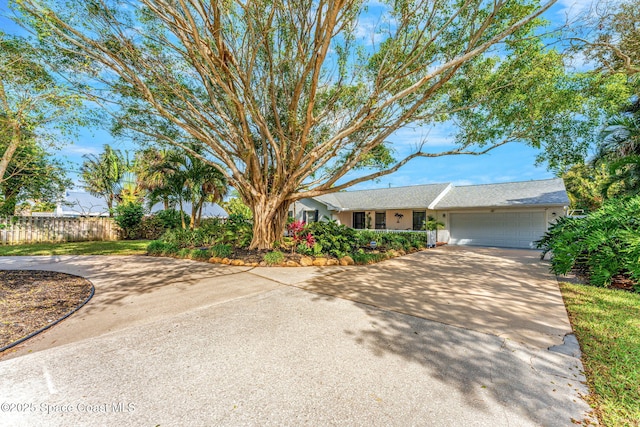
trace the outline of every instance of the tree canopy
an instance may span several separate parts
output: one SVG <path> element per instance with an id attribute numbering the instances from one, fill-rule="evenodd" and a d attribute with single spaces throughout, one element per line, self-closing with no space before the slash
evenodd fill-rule
<path id="1" fill-rule="evenodd" d="M 108 207 L 110 217 L 112 216 L 114 205 L 118 200 L 122 191 L 123 179 L 129 167 L 126 157 L 120 150 L 112 148 L 109 144 L 105 144 L 101 153 L 97 155 L 93 154 L 85 154 L 81 170 L 81 175 L 84 189 L 95 197 L 103 197 Z"/>
<path id="2" fill-rule="evenodd" d="M 3 142 L 0 160 L 0 184 L 9 177 L 7 173 L 13 158 L 23 145 L 30 146 L 35 142 L 43 148 L 50 149 L 60 145 L 64 136 L 70 133 L 75 126 L 86 122 L 86 118 L 82 113 L 82 98 L 70 90 L 69 86 L 60 83 L 48 65 L 45 51 L 35 47 L 22 38 L 8 35 L 0 30 L 0 138 Z"/>
<path id="3" fill-rule="evenodd" d="M 625 0 L 620 2 L 605 2 L 597 3 L 595 10 L 590 10 L 588 15 L 582 18 L 582 22 L 572 27 L 576 33 L 573 38 L 577 50 L 584 53 L 588 59 L 593 60 L 599 65 L 601 71 L 618 73 L 619 72 L 629 75 L 636 75 L 640 73 L 640 32 L 637 27 L 640 20 L 640 0 Z"/>
<path id="4" fill-rule="evenodd" d="M 49 155 L 34 139 L 25 139 L 19 144 L 5 170 L 4 178 L 0 183 L 0 192 L 3 196 L 0 202 L 0 215 L 16 215 L 16 206 L 22 203 L 32 203 L 36 206 L 54 206 L 60 200 L 66 188 L 73 186 L 71 180 L 67 178 L 65 166 Z M 0 139 L 0 150 L 6 150 L 8 141 Z"/>
<path id="5" fill-rule="evenodd" d="M 59 60 L 74 69 L 84 88 L 93 88 L 92 97 L 112 107 L 117 131 L 173 144 L 217 167 L 253 211 L 254 237 L 251 248 L 267 248 L 282 234 L 289 205 L 292 201 L 336 191 L 395 171 L 414 158 L 461 154 L 481 154 L 509 142 L 521 142 L 539 147 L 585 137 L 587 119 L 580 128 L 570 121 L 586 102 L 576 87 L 581 81 L 564 77 L 561 55 L 545 47 L 538 36 L 541 14 L 554 3 L 531 0 L 457 1 L 408 0 L 373 2 L 350 0 L 268 0 L 215 2 L 188 0 L 177 2 L 143 0 L 77 1 L 15 0 L 22 22 L 36 32 L 43 44 L 55 47 Z M 458 130 L 450 149 L 432 152 L 426 140 L 403 158 L 393 158 L 394 132 L 403 127 L 428 126 L 444 122 L 456 124 Z"/>

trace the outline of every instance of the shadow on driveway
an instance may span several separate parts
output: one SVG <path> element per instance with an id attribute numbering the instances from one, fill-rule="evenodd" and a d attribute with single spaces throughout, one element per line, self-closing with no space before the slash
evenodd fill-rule
<path id="1" fill-rule="evenodd" d="M 572 331 L 556 279 L 549 273 L 547 263 L 539 260 L 539 251 L 480 248 L 444 247 L 398 258 L 370 266 L 357 267 L 329 276 L 315 279 L 296 285 L 328 298 L 338 297 L 393 311 L 502 337 L 537 348 L 545 348 L 562 343 L 564 335 Z"/>

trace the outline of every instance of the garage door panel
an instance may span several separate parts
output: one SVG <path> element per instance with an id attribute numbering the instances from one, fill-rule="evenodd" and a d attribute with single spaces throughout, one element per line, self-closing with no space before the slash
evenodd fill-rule
<path id="1" fill-rule="evenodd" d="M 533 248 L 533 242 L 539 239 L 546 232 L 545 216 L 544 212 L 516 212 L 506 213 L 450 213 L 450 243 L 461 245 L 492 246 L 522 248 Z"/>

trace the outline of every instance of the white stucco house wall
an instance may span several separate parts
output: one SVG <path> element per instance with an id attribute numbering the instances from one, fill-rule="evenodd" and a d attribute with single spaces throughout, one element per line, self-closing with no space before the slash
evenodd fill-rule
<path id="1" fill-rule="evenodd" d="M 437 241 L 458 245 L 469 245 L 526 248 L 534 248 L 534 242 L 540 238 L 556 218 L 565 215 L 569 201 L 562 178 L 542 180 L 462 186 L 445 183 L 367 190 L 340 192 L 302 200 L 292 205 L 289 212 L 291 216 L 304 221 L 334 219 L 345 225 L 358 229 L 399 230 L 419 230 L 424 220 L 431 216 L 446 225 L 437 232 Z"/>

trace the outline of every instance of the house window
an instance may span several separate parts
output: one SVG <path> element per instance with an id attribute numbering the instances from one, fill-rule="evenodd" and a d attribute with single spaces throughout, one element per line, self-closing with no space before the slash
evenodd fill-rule
<path id="1" fill-rule="evenodd" d="M 365 227 L 365 212 L 353 212 L 353 228 L 356 229 L 364 229 Z"/>
<path id="2" fill-rule="evenodd" d="M 317 222 L 318 220 L 318 210 L 308 210 L 304 212 L 304 221 L 307 223 Z"/>
<path id="3" fill-rule="evenodd" d="M 413 211 L 413 230 L 422 230 L 423 224 L 425 223 L 426 219 L 426 211 Z"/>
<path id="4" fill-rule="evenodd" d="M 376 212 L 375 215 L 375 229 L 386 229 L 386 212 Z"/>
<path id="5" fill-rule="evenodd" d="M 294 212 L 292 211 L 288 211 L 288 218 L 294 218 Z"/>

